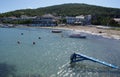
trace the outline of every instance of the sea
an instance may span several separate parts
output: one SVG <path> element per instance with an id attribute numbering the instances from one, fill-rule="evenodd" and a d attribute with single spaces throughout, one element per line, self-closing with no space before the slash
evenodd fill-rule
<path id="1" fill-rule="evenodd" d="M 78 53 L 83 54 L 88 56 L 117 66 L 120 67 L 120 40 L 111 39 L 105 38 L 101 36 L 88 34 L 86 33 L 80 33 L 86 35 L 87 37 L 86 39 L 76 38 L 69 38 L 70 33 L 71 34 L 76 32 L 74 31 L 61 29 L 63 33 L 54 33 L 50 32 L 54 29 L 40 28 L 33 27 L 29 28 L 0 28 L 0 77 L 120 77 L 120 69 L 116 69 L 105 66 L 95 62 L 92 62 L 88 60 L 81 61 L 73 64 L 70 64 L 70 56 L 74 53 Z"/>

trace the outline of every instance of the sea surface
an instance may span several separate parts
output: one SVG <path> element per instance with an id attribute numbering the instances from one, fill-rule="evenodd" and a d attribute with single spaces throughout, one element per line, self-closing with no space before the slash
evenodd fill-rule
<path id="1" fill-rule="evenodd" d="M 82 61 L 72 65 L 70 63 L 70 56 L 75 52 L 83 54 L 100 60 L 103 61 L 116 65 L 120 67 L 120 40 L 108 39 L 101 36 L 93 35 L 82 33 L 83 34 L 87 36 L 87 38 L 86 39 L 70 38 L 68 36 L 75 31 L 66 30 L 62 30 L 62 33 L 51 33 L 52 29 L 36 28 L 0 28 L 0 77 L 120 77 L 120 69 L 115 69 L 96 63 L 89 61 Z M 35 42 L 35 44 L 32 43 Z"/>

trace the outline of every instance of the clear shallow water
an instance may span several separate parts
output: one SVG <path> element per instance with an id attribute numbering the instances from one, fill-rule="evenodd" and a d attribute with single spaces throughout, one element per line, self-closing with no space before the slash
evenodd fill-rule
<path id="1" fill-rule="evenodd" d="M 68 39 L 67 34 L 71 33 L 71 31 L 64 31 L 63 29 L 63 33 L 57 34 L 51 33 L 51 29 L 47 29 L 27 28 L 0 28 L 0 63 L 3 64 L 14 67 L 15 70 L 12 70 L 10 67 L 10 71 L 14 71 L 14 75 L 13 73 L 9 73 L 10 77 L 12 75 L 15 77 L 102 77 L 114 77 L 112 76 L 118 77 L 120 76 L 120 72 L 117 70 L 111 69 L 99 64 L 90 62 L 91 61 L 84 61 L 72 66 L 69 63 L 69 59 L 70 55 L 74 52 L 78 52 L 107 62 L 113 64 L 120 66 L 120 59 L 119 61 L 120 55 L 120 41 L 118 40 L 109 39 L 103 38 L 100 36 L 91 35 L 85 34 L 87 35 L 87 39 L 81 39 L 69 38 Z M 17 44 L 17 41 L 20 41 L 20 44 Z M 34 44 L 33 46 L 33 42 L 36 42 L 35 46 Z M 61 37 L 62 34 L 65 37 Z M 38 37 L 41 37 L 41 39 L 38 39 Z M 20 34 L 23 33 L 23 35 Z"/>

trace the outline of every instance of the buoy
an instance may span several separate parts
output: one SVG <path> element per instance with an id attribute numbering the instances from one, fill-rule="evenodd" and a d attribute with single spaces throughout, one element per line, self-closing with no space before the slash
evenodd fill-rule
<path id="1" fill-rule="evenodd" d="M 35 42 L 33 42 L 33 45 L 35 45 Z"/>
<path id="2" fill-rule="evenodd" d="M 20 34 L 23 35 L 23 33 Z"/>
<path id="3" fill-rule="evenodd" d="M 41 39 L 41 37 L 38 37 L 38 39 Z"/>
<path id="4" fill-rule="evenodd" d="M 21 44 L 19 43 L 21 42 L 17 41 L 18 44 Z"/>

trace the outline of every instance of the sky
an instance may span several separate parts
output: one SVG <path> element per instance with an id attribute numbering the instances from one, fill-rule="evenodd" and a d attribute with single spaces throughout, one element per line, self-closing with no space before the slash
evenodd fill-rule
<path id="1" fill-rule="evenodd" d="M 16 10 L 22 9 L 26 9 L 30 8 L 33 9 L 43 7 L 56 5 L 70 3 L 83 3 L 93 5 L 103 6 L 106 7 L 119 8 L 120 10 L 120 0 L 0 0 L 0 13 L 3 13 Z"/>

